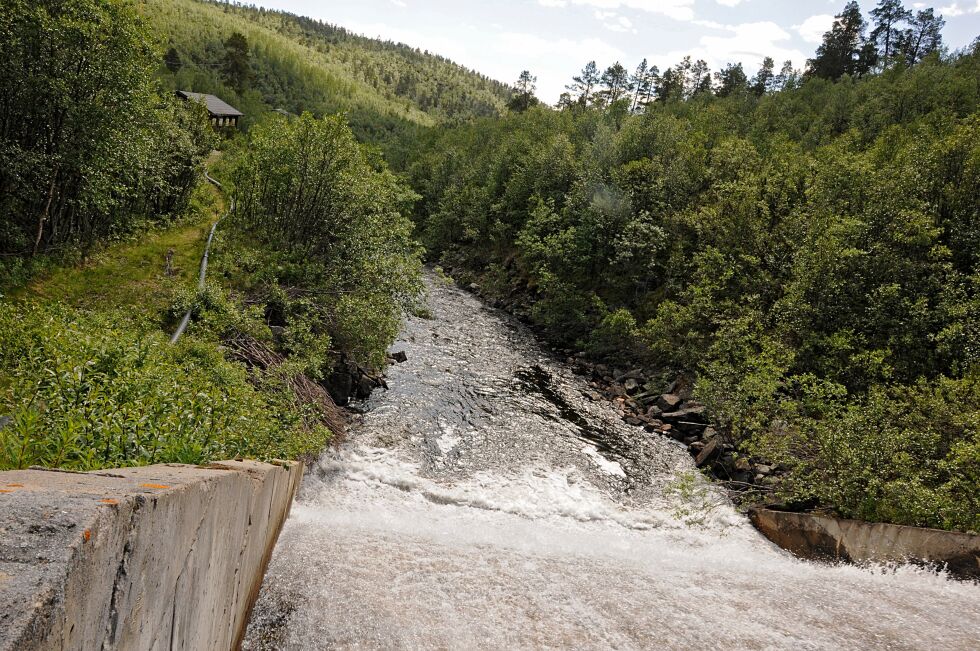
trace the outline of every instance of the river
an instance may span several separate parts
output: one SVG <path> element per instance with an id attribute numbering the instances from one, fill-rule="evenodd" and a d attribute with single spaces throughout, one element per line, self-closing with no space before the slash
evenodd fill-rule
<path id="1" fill-rule="evenodd" d="M 870 568 L 802 562 L 770 544 L 714 489 L 700 478 L 681 445 L 624 423 L 609 405 L 587 399 L 587 385 L 537 345 L 525 327 L 431 274 L 427 276 L 431 318 L 409 318 L 393 350 L 405 350 L 409 361 L 389 368 L 388 389 L 376 391 L 342 449 L 327 452 L 309 472 L 276 548 L 247 635 L 244 649 L 944 649 L 980 649 L 980 585 L 960 582 L 910 566 Z"/>

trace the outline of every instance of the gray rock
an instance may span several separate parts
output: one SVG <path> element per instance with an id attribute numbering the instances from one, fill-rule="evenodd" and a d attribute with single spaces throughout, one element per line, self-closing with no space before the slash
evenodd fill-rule
<path id="1" fill-rule="evenodd" d="M 705 408 L 702 406 L 696 406 L 694 407 L 687 407 L 674 411 L 665 411 L 661 416 L 663 420 L 670 422 L 677 422 L 686 421 L 707 424 L 705 413 Z"/>
<path id="2" fill-rule="evenodd" d="M 633 378 L 629 378 L 625 380 L 623 385 L 627 393 L 627 394 L 631 395 L 635 393 L 639 390 L 640 386 L 639 382 Z"/>
<path id="3" fill-rule="evenodd" d="M 394 362 L 398 363 L 402 363 L 407 362 L 407 353 L 403 350 L 401 351 L 396 351 L 391 354 L 391 358 Z"/>
<path id="4" fill-rule="evenodd" d="M 707 442 L 707 443 L 697 456 L 695 460 L 697 467 L 701 467 L 714 460 L 721 452 L 721 446 L 720 437 L 716 437 Z"/>
<path id="5" fill-rule="evenodd" d="M 671 412 L 676 410 L 683 400 L 676 394 L 667 393 L 660 396 L 656 401 L 656 405 L 665 412 Z"/>

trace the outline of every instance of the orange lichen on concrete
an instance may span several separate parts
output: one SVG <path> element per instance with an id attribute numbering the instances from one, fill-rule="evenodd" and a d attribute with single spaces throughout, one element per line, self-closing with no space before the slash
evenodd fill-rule
<path id="1" fill-rule="evenodd" d="M 83 537 L 86 543 L 87 542 L 91 539 L 91 532 L 89 529 L 85 529 L 83 533 Z"/>
<path id="2" fill-rule="evenodd" d="M 13 490 L 5 489 L 0 489 L 0 493 L 11 493 L 15 492 Z"/>
<path id="3" fill-rule="evenodd" d="M 8 483 L 7 486 L 9 488 L 23 488 L 24 486 L 23 484 L 15 483 Z"/>
<path id="4" fill-rule="evenodd" d="M 118 500 L 109 498 L 105 498 L 105 499 L 100 500 L 100 503 L 107 504 L 114 504 L 112 505 L 118 504 Z"/>
<path id="5" fill-rule="evenodd" d="M 149 483 L 145 483 L 140 486 L 144 488 L 159 489 L 166 489 L 171 487 L 167 485 Z"/>

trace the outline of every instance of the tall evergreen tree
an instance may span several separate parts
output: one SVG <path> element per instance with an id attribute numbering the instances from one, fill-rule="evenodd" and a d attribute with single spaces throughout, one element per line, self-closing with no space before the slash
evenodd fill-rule
<path id="1" fill-rule="evenodd" d="M 870 65 L 869 56 L 870 52 L 865 48 L 864 35 L 866 24 L 861 12 L 860 7 L 856 1 L 851 0 L 840 14 L 836 16 L 832 28 L 824 34 L 822 43 L 818 48 L 813 59 L 808 60 L 807 75 L 827 79 L 836 80 L 846 74 L 854 75 L 859 74 Z"/>
<path id="2" fill-rule="evenodd" d="M 799 70 L 795 69 L 791 60 L 787 60 L 783 64 L 779 73 L 774 80 L 774 87 L 778 90 L 785 90 L 795 88 L 800 78 Z"/>
<path id="3" fill-rule="evenodd" d="M 601 79 L 596 62 L 593 60 L 586 64 L 581 73 L 573 78 L 573 83 L 566 86 L 567 90 L 576 95 L 578 103 L 583 106 L 587 106 L 593 100 L 593 91 Z"/>
<path id="4" fill-rule="evenodd" d="M 648 62 L 645 57 L 638 66 L 630 78 L 629 82 L 633 90 L 633 97 L 630 108 L 631 112 L 635 112 L 644 98 L 649 92 L 649 87 L 651 81 L 648 68 Z"/>
<path id="5" fill-rule="evenodd" d="M 537 77 L 532 75 L 529 70 L 524 70 L 520 74 L 514 88 L 514 93 L 508 106 L 512 111 L 523 112 L 538 103 L 537 99 L 534 95 L 536 88 Z"/>
<path id="6" fill-rule="evenodd" d="M 941 32 L 945 24 L 944 16 L 935 14 L 934 9 L 928 8 L 917 12 L 914 17 L 909 20 L 910 26 L 902 35 L 901 46 L 902 55 L 906 64 L 910 66 L 914 65 L 930 54 L 942 48 L 942 36 Z"/>
<path id="7" fill-rule="evenodd" d="M 776 76 L 774 72 L 775 61 L 770 57 L 765 57 L 759 71 L 754 78 L 751 87 L 752 92 L 758 96 L 761 96 L 775 88 L 775 82 Z"/>
<path id="8" fill-rule="evenodd" d="M 736 94 L 748 87 L 748 80 L 741 63 L 727 65 L 722 71 L 715 75 L 718 86 L 716 93 L 719 97 L 724 97 Z"/>
<path id="9" fill-rule="evenodd" d="M 240 94 L 244 92 L 245 88 L 250 84 L 252 76 L 250 62 L 249 45 L 246 37 L 239 32 L 234 32 L 225 42 L 225 54 L 222 72 L 223 80 Z"/>
<path id="10" fill-rule="evenodd" d="M 631 90 L 629 72 L 618 62 L 617 62 L 605 70 L 601 78 L 603 89 L 600 94 L 603 100 L 609 105 L 618 101 L 628 94 Z"/>
<path id="11" fill-rule="evenodd" d="M 706 61 L 699 59 L 692 64 L 690 70 L 690 85 L 689 96 L 695 96 L 702 93 L 710 92 L 712 88 L 712 78 L 711 73 Z"/>
<path id="12" fill-rule="evenodd" d="M 870 12 L 876 26 L 870 34 L 870 40 L 876 45 L 879 59 L 883 65 L 887 66 L 899 51 L 899 44 L 902 37 L 902 32 L 899 27 L 904 22 L 912 17 L 912 13 L 903 6 L 900 0 L 879 0 L 877 7 Z"/>
<path id="13" fill-rule="evenodd" d="M 171 73 L 176 73 L 181 69 L 183 64 L 178 52 L 174 47 L 170 47 L 164 57 L 164 64 Z"/>
<path id="14" fill-rule="evenodd" d="M 674 100 L 683 99 L 684 93 L 684 73 L 678 70 L 678 66 L 669 68 L 664 72 L 656 86 L 656 91 L 657 99 L 662 102 L 669 102 Z"/>

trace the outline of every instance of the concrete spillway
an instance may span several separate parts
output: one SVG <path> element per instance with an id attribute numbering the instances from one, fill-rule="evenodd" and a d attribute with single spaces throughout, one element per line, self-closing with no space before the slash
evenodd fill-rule
<path id="1" fill-rule="evenodd" d="M 123 650 L 194 649 L 231 649 L 239 642 L 271 551 L 302 475 L 300 464 L 271 465 L 253 462 L 223 462 L 205 468 L 165 465 L 86 473 L 27 470 L 0 473 L 0 649 L 5 651 L 118 649 Z"/>

